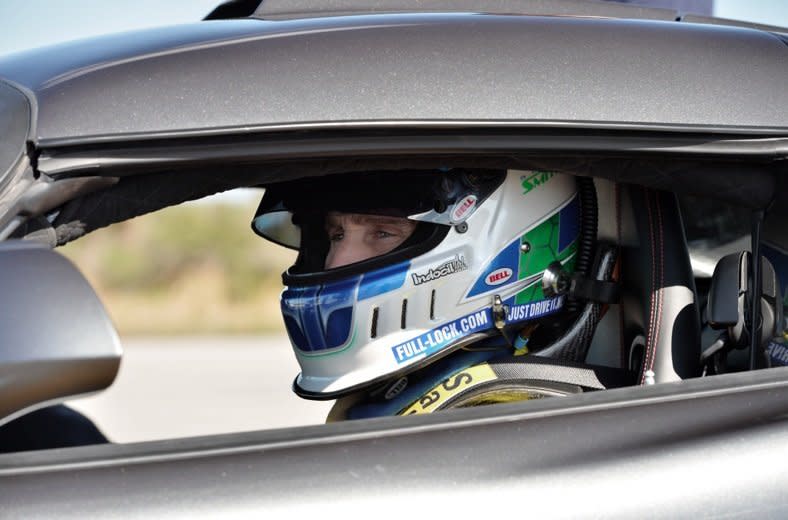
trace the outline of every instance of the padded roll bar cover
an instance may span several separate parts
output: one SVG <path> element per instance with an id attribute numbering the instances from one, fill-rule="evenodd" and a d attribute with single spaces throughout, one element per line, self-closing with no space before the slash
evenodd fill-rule
<path id="1" fill-rule="evenodd" d="M 740 315 L 738 302 L 740 292 L 746 289 L 746 274 L 742 281 L 742 263 L 745 252 L 740 252 L 727 255 L 720 260 L 715 267 L 708 296 L 707 309 L 707 320 L 711 328 L 718 330 L 734 326 L 740 321 Z M 764 281 L 768 280 L 764 276 Z"/>
<path id="2" fill-rule="evenodd" d="M 63 256 L 39 244 L 13 240 L 0 243 L 0 285 L 3 289 L 3 297 L 0 301 L 0 425 L 38 406 L 64 400 L 68 397 L 101 390 L 109 386 L 117 374 L 122 352 L 118 335 L 109 317 L 94 291 L 78 270 Z"/>
<path id="3" fill-rule="evenodd" d="M 622 274 L 627 294 L 624 298 L 634 303 L 635 316 L 631 311 L 625 318 L 629 330 L 635 325 L 646 338 L 646 345 L 640 372 L 640 384 L 645 383 L 645 371 L 653 370 L 655 382 L 675 381 L 700 375 L 700 319 L 695 284 L 677 199 L 674 194 L 630 185 L 629 191 L 639 246 L 623 248 Z"/>
<path id="4" fill-rule="evenodd" d="M 707 320 L 712 329 L 728 329 L 730 340 L 742 347 L 749 342 L 749 333 L 746 329 L 751 329 L 751 324 L 745 324 L 745 316 L 749 311 L 744 309 L 749 305 L 745 293 L 752 292 L 751 254 L 748 250 L 725 255 L 716 265 L 712 279 L 707 306 Z M 780 285 L 775 269 L 769 259 L 764 256 L 761 260 L 762 291 L 761 296 L 762 343 L 766 344 L 772 337 L 781 335 L 783 326 L 783 306 Z"/>

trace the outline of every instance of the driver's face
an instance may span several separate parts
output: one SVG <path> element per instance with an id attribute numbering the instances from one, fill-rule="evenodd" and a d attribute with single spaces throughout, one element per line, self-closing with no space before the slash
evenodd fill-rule
<path id="1" fill-rule="evenodd" d="M 332 269 L 368 259 L 390 252 L 403 243 L 412 233 L 416 226 L 416 222 L 404 218 L 346 213 L 330 212 L 326 218 L 326 230 L 330 241 L 330 245 L 325 264 L 325 269 Z"/>

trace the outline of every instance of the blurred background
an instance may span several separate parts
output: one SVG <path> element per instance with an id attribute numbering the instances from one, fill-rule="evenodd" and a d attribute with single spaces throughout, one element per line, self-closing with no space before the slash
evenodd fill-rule
<path id="1" fill-rule="evenodd" d="M 131 442 L 323 423 L 332 402 L 305 401 L 296 397 L 289 388 L 299 370 L 284 330 L 279 307 L 279 294 L 282 289 L 281 274 L 295 259 L 295 252 L 262 240 L 250 230 L 250 222 L 263 191 L 239 190 L 176 206 L 105 228 L 60 248 L 60 252 L 73 261 L 84 273 L 107 308 L 119 332 L 124 349 L 122 365 L 115 383 L 105 392 L 69 403 L 93 419 L 114 442 Z"/>
<path id="2" fill-rule="evenodd" d="M 166 336 L 189 334 L 269 334 L 282 332 L 282 321 L 279 313 L 278 298 L 281 291 L 281 274 L 295 259 L 295 252 L 261 239 L 251 231 L 250 223 L 263 192 L 249 189 L 171 207 L 152 215 L 143 216 L 108 227 L 64 246 L 59 251 L 74 261 L 83 271 L 111 312 L 121 336 L 153 335 Z"/>
<path id="3" fill-rule="evenodd" d="M 251 231 L 250 224 L 263 191 L 239 190 L 176 206 L 100 230 L 59 249 L 83 271 L 108 309 L 119 332 L 124 351 L 120 372 L 114 384 L 105 392 L 68 403 L 92 418 L 113 442 L 129 442 L 306 425 L 322 423 L 332 403 L 300 400 L 289 388 L 299 370 L 284 330 L 279 307 L 279 294 L 282 290 L 281 273 L 295 261 L 295 252 L 262 240 Z"/>
<path id="4" fill-rule="evenodd" d="M 289 389 L 298 369 L 283 328 L 278 305 L 282 272 L 294 261 L 295 253 L 265 242 L 252 233 L 249 224 L 263 192 L 248 189 L 235 191 L 168 209 L 102 229 L 59 250 L 73 261 L 91 282 L 117 325 L 125 351 L 119 377 L 110 389 L 98 395 L 71 401 L 71 405 L 89 415 L 114 442 L 129 442 L 321 423 L 332 403 L 301 401 Z M 77 38 L 155 26 L 199 21 L 219 4 L 222 0 L 138 0 L 132 3 L 103 0 L 1 0 L 0 5 L 0 55 Z M 625 3 L 677 8 L 696 13 L 788 27 L 788 2 L 780 0 L 644 0 Z"/>

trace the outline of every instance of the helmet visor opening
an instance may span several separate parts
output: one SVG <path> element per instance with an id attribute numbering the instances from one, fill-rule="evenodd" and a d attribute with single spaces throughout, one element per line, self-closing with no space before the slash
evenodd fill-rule
<path id="1" fill-rule="evenodd" d="M 435 171 L 408 170 L 346 174 L 304 179 L 269 186 L 265 193 L 252 223 L 253 230 L 259 235 L 280 245 L 299 250 L 298 260 L 289 273 L 294 275 L 340 271 L 345 272 L 345 265 L 369 265 L 367 261 L 381 258 L 400 260 L 407 258 L 402 252 L 425 240 L 435 245 L 431 238 L 446 236 L 449 226 L 438 220 L 423 223 L 421 216 L 445 214 L 459 200 L 473 194 L 474 200 L 486 198 L 502 181 L 505 172 L 465 170 Z M 365 238 L 354 243 L 354 252 L 337 261 L 341 249 L 359 236 Z"/>

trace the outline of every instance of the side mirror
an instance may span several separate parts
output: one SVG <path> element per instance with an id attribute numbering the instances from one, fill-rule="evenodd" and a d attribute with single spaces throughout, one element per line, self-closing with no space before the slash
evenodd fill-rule
<path id="1" fill-rule="evenodd" d="M 707 310 L 707 321 L 712 329 L 727 330 L 727 347 L 744 349 L 749 346 L 753 327 L 750 311 L 754 287 L 750 252 L 744 251 L 725 256 L 716 264 L 708 297 Z M 762 258 L 761 329 L 761 345 L 765 346 L 772 337 L 782 334 L 783 318 L 783 308 L 779 282 L 772 264 L 766 258 Z"/>
<path id="2" fill-rule="evenodd" d="M 101 390 L 109 386 L 117 374 L 122 352 L 118 336 L 104 308 L 92 288 L 76 268 L 63 256 L 41 245 L 20 241 L 0 242 L 0 286 L 2 293 L 0 300 L 0 425 L 38 406 L 64 400 L 69 397 Z"/>

